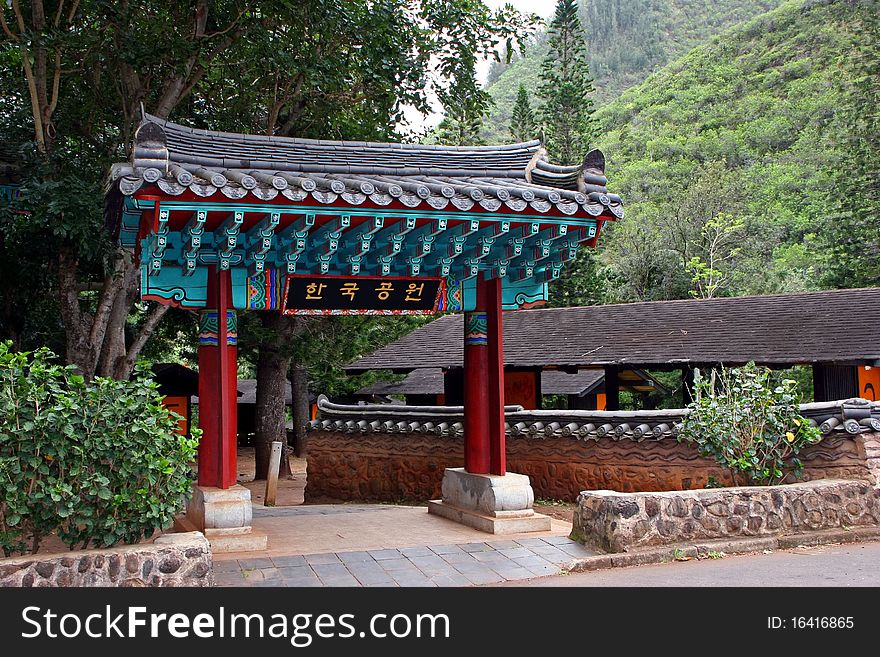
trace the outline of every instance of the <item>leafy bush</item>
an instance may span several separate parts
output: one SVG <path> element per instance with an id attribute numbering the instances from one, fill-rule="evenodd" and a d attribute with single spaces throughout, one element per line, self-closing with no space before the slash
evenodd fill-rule
<path id="1" fill-rule="evenodd" d="M 731 472 L 736 484 L 742 475 L 747 483 L 773 485 L 782 483 L 790 475 L 799 478 L 804 467 L 797 456 L 802 448 L 821 441 L 821 432 L 799 413 L 796 381 L 786 378 L 775 389 L 770 382 L 770 370 L 750 363 L 745 367 L 712 372 L 707 379 L 696 370 L 694 384 L 694 398 L 677 439 L 696 445 L 701 455 L 711 457 Z"/>
<path id="2" fill-rule="evenodd" d="M 169 524 L 182 508 L 190 489 L 198 435 L 189 438 L 175 433 L 180 416 L 165 408 L 147 367 L 139 367 L 131 381 L 98 378 L 88 383 L 71 368 L 55 364 L 55 355 L 45 348 L 29 353 L 12 353 L 8 342 L 0 345 L 0 544 L 5 554 L 38 549 L 41 538 L 54 531 L 68 547 L 111 546 L 119 542 L 134 543 Z"/>

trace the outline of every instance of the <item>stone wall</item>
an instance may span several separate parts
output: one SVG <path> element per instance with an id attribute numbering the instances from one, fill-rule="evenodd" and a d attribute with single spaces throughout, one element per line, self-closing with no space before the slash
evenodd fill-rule
<path id="1" fill-rule="evenodd" d="M 161 535 L 153 543 L 124 546 L 101 550 L 84 550 L 53 554 L 0 559 L 0 587 L 195 587 L 214 586 L 212 556 L 208 542 L 200 532 Z"/>
<path id="2" fill-rule="evenodd" d="M 880 486 L 880 432 L 873 432 L 871 433 L 862 434 L 857 442 L 857 449 L 860 449 L 859 457 L 865 459 L 866 466 L 869 472 L 868 479 L 878 486 Z"/>
<path id="3" fill-rule="evenodd" d="M 760 537 L 794 534 L 809 531 L 880 524 L 880 489 L 862 481 L 828 479 L 773 487 L 744 487 L 651 493 L 621 493 L 613 491 L 585 491 L 580 494 L 574 518 L 572 536 L 591 546 L 609 552 L 623 552 L 632 548 L 725 538 Z"/>
<path id="4" fill-rule="evenodd" d="M 622 492 L 685 490 L 705 487 L 710 476 L 722 484 L 731 485 L 730 476 L 711 459 L 700 457 L 694 448 L 673 438 L 637 442 L 629 439 L 617 440 L 609 436 L 594 440 L 580 440 L 572 436 L 520 436 L 507 439 L 508 471 L 529 475 L 536 498 L 574 500 L 582 490 L 614 490 Z M 446 467 L 460 467 L 463 463 L 463 438 L 419 433 L 349 433 L 329 431 L 317 431 L 309 433 L 307 501 L 333 500 L 360 501 L 423 501 L 439 498 L 443 472 Z M 861 479 L 880 483 L 880 433 L 852 434 L 834 433 L 802 453 L 806 479 Z"/>

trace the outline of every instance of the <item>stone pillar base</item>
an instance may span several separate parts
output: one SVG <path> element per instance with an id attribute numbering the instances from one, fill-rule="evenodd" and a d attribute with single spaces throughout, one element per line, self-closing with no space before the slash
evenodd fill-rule
<path id="1" fill-rule="evenodd" d="M 208 540 L 213 552 L 261 551 L 267 549 L 267 535 L 251 526 L 252 514 L 249 489 L 236 484 L 228 489 L 194 485 L 192 498 L 188 504 L 186 514 L 175 519 L 175 531 L 201 531 Z"/>
<path id="2" fill-rule="evenodd" d="M 429 501 L 428 512 L 492 534 L 510 534 L 551 530 L 551 518 L 533 511 L 534 494 L 527 475 L 511 473 L 502 476 L 467 473 L 463 468 L 446 468 L 442 484 L 442 500 Z"/>

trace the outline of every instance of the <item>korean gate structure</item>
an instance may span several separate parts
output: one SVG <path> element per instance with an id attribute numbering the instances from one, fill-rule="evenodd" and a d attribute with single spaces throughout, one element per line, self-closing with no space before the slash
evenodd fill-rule
<path id="1" fill-rule="evenodd" d="M 594 246 L 604 222 L 623 216 L 620 198 L 607 192 L 602 152 L 590 151 L 580 166 L 551 165 L 540 141 L 496 146 L 469 147 L 297 139 L 201 130 L 175 124 L 146 114 L 136 133 L 131 162 L 113 165 L 106 207 L 107 224 L 122 246 L 133 250 L 140 267 L 142 298 L 201 312 L 199 347 L 200 442 L 198 481 L 188 517 L 211 538 L 245 535 L 250 524 L 249 492 L 236 484 L 236 311 L 247 310 L 301 314 L 430 314 L 452 311 L 465 312 L 464 469 L 448 470 L 444 478 L 444 500 L 436 510 L 466 522 L 471 515 L 501 519 L 520 518 L 520 531 L 532 512 L 528 477 L 506 473 L 503 384 L 502 311 L 540 304 L 547 298 L 548 286 L 582 245 Z"/>

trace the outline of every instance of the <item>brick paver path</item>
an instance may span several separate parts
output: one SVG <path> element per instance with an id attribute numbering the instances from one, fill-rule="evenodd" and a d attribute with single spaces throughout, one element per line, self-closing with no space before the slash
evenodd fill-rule
<path id="1" fill-rule="evenodd" d="M 489 539 L 485 541 L 456 544 L 443 544 L 393 549 L 368 550 L 217 560 L 214 564 L 216 586 L 348 586 L 361 587 L 471 586 L 513 581 L 558 574 L 574 559 L 596 554 L 564 536 L 548 536 L 543 538 Z M 311 513 L 310 507 L 296 507 L 295 515 Z M 359 510 L 340 506 L 336 513 L 355 512 Z M 271 515 L 279 511 L 264 509 L 262 514 Z M 327 507 L 323 507 L 321 513 L 327 513 Z"/>

